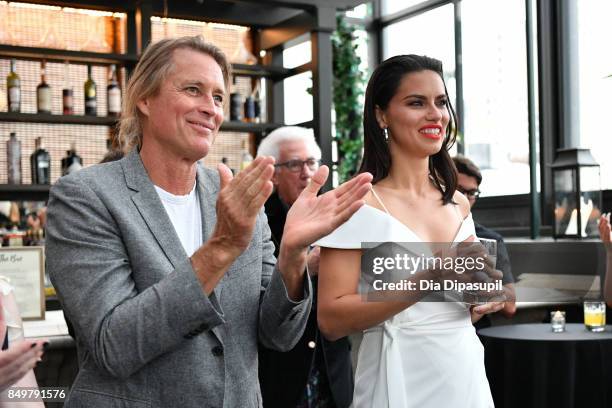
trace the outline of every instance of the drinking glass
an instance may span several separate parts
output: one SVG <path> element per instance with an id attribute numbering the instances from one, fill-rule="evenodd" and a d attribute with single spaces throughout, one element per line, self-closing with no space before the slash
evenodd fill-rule
<path id="1" fill-rule="evenodd" d="M 487 303 L 495 298 L 496 301 L 503 300 L 497 296 L 493 296 L 485 293 L 472 291 L 463 291 L 463 299 L 464 303 L 479 305 Z M 478 238 L 480 244 L 484 247 L 486 255 L 486 261 L 490 267 L 495 268 L 497 255 L 497 240 L 486 238 Z M 492 282 L 491 278 L 484 272 L 476 272 L 477 278 L 475 281 L 480 282 Z"/>
<path id="2" fill-rule="evenodd" d="M 558 311 L 552 311 L 550 312 L 551 316 L 551 328 L 553 332 L 564 332 L 565 330 L 566 318 L 566 312 L 557 310 Z"/>
<path id="3" fill-rule="evenodd" d="M 593 332 L 601 332 L 605 330 L 606 318 L 606 307 L 605 302 L 601 301 L 585 301 L 583 305 L 584 315 L 584 322 L 587 329 Z"/>

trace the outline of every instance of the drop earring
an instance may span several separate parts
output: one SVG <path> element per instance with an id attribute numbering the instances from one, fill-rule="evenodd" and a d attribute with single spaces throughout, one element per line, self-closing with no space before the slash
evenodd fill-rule
<path id="1" fill-rule="evenodd" d="M 386 142 L 390 141 L 389 140 L 389 133 L 387 128 L 385 128 L 387 127 L 383 128 L 383 134 Z"/>

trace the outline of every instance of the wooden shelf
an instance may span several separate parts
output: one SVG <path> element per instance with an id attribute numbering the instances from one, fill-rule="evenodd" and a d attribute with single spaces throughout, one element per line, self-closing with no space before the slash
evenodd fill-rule
<path id="1" fill-rule="evenodd" d="M 7 58 L 14 58 L 32 60 L 40 60 L 45 59 L 49 61 L 60 62 L 68 61 L 74 63 L 100 65 L 106 65 L 115 64 L 132 66 L 136 64 L 139 56 L 128 54 L 100 53 L 93 52 L 64 50 L 58 49 L 15 46 L 0 44 L 0 56 Z"/>
<path id="2" fill-rule="evenodd" d="M 261 133 L 271 131 L 284 125 L 280 124 L 266 123 L 250 123 L 235 121 L 225 121 L 222 125 L 220 130 L 223 131 L 240 132 Z"/>
<path id="3" fill-rule="evenodd" d="M 111 117 L 92 116 L 80 115 L 65 115 L 43 114 L 24 113 L 0 112 L 0 122 L 40 123 L 59 124 L 95 125 L 104 126 L 114 126 L 117 122 L 117 118 Z"/>
<path id="4" fill-rule="evenodd" d="M 292 76 L 296 73 L 294 69 L 290 69 L 279 67 L 275 67 L 263 65 L 258 65 L 236 64 L 232 63 L 232 74 L 236 76 L 240 76 L 263 77 L 270 78 L 276 80 L 283 79 Z"/>
<path id="5" fill-rule="evenodd" d="M 93 52 L 64 50 L 58 49 L 15 46 L 0 44 L 0 57 L 30 60 L 40 60 L 45 59 L 49 61 L 58 62 L 68 61 L 71 63 L 101 65 L 106 65 L 115 64 L 120 65 L 135 66 L 138 61 L 139 56 L 130 54 L 100 53 Z M 294 69 L 289 69 L 281 67 L 274 67 L 263 65 L 232 64 L 232 71 L 234 75 L 240 76 L 263 77 L 269 78 L 277 80 L 289 77 L 296 73 Z"/>
<path id="6" fill-rule="evenodd" d="M 59 124 L 93 125 L 106 126 L 114 126 L 118 122 L 117 118 L 111 117 L 88 116 L 82 115 L 64 115 L 42 114 L 0 112 L 0 122 L 40 123 Z M 247 132 L 260 133 L 270 131 L 282 126 L 282 124 L 266 123 L 251 123 L 236 121 L 224 121 L 221 127 L 220 131 Z"/>
<path id="7" fill-rule="evenodd" d="M 46 201 L 50 190 L 50 185 L 42 185 L 22 184 L 16 185 L 4 184 L 0 184 L 0 201 L 8 200 L 9 201 Z"/>

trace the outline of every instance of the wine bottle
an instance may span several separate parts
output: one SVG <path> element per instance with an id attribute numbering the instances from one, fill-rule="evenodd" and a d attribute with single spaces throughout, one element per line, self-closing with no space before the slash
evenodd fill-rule
<path id="1" fill-rule="evenodd" d="M 42 59 L 41 64 L 41 81 L 37 88 L 37 109 L 38 113 L 47 114 L 51 114 L 51 88 L 46 82 L 46 61 Z"/>
<path id="2" fill-rule="evenodd" d="M 258 123 L 262 122 L 261 107 L 260 88 L 261 84 L 260 80 L 257 80 L 256 84 L 251 94 L 253 101 L 253 117 L 252 122 Z"/>
<path id="3" fill-rule="evenodd" d="M 8 184 L 21 184 L 21 143 L 16 137 L 16 133 L 11 131 L 9 140 L 7 142 L 7 153 L 8 175 Z"/>
<path id="4" fill-rule="evenodd" d="M 70 174 L 75 172 L 81 169 L 83 165 L 82 159 L 76 152 L 75 142 L 71 142 L 71 149 L 66 152 L 66 156 L 61 160 L 62 176 Z"/>
<path id="5" fill-rule="evenodd" d="M 233 175 L 237 174 L 236 173 L 235 169 L 231 168 L 229 164 L 229 161 L 227 157 L 222 157 L 221 159 L 221 163 L 228 167 Z"/>
<path id="6" fill-rule="evenodd" d="M 49 154 L 42 146 L 42 137 L 35 138 L 35 150 L 30 157 L 32 184 L 50 184 L 50 158 Z"/>
<path id="7" fill-rule="evenodd" d="M 63 115 L 74 115 L 74 94 L 72 86 L 69 83 L 70 79 L 69 74 L 69 64 L 66 60 L 64 67 L 64 83 L 62 91 L 62 95 Z"/>
<path id="8" fill-rule="evenodd" d="M 96 84 L 92 78 L 92 69 L 91 65 L 88 65 L 88 77 L 84 85 L 85 112 L 86 115 L 97 116 L 97 98 Z"/>
<path id="9" fill-rule="evenodd" d="M 106 97 L 108 109 L 108 116 L 117 116 L 121 115 L 121 88 L 119 88 L 119 83 L 117 80 L 117 68 L 115 65 L 111 65 L 111 69 L 110 74 L 108 81 L 108 85 L 106 88 Z"/>
<path id="10" fill-rule="evenodd" d="M 240 169 L 241 171 L 248 167 L 253 160 L 253 156 L 250 153 L 248 148 L 248 144 L 247 140 L 243 140 L 242 145 L 242 156 L 240 165 Z"/>
<path id="11" fill-rule="evenodd" d="M 7 77 L 7 84 L 8 112 L 20 112 L 21 104 L 21 89 L 20 78 L 16 71 L 16 60 L 11 58 L 10 67 L 10 71 Z"/>
<path id="12" fill-rule="evenodd" d="M 259 123 L 262 121 L 261 104 L 261 100 L 259 92 L 259 90 L 258 89 L 255 93 L 254 100 L 254 107 L 255 123 Z"/>
<path id="13" fill-rule="evenodd" d="M 111 64 L 110 76 L 107 88 L 107 98 L 108 116 L 119 116 L 121 112 L 121 91 L 118 82 L 117 77 L 116 66 Z"/>

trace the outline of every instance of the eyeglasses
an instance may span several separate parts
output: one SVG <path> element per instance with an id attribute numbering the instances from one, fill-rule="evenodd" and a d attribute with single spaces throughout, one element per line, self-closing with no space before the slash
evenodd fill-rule
<path id="1" fill-rule="evenodd" d="M 316 171 L 319 167 L 321 161 L 313 158 L 309 158 L 303 161 L 297 159 L 284 162 L 283 163 L 275 164 L 275 167 L 286 167 L 289 171 L 297 173 L 302 171 L 304 164 L 306 164 L 308 168 L 312 171 Z"/>
<path id="2" fill-rule="evenodd" d="M 482 192 L 478 189 L 475 189 L 467 190 L 461 187 L 457 187 L 457 190 L 469 198 L 473 197 L 474 198 L 478 198 L 481 193 Z"/>

